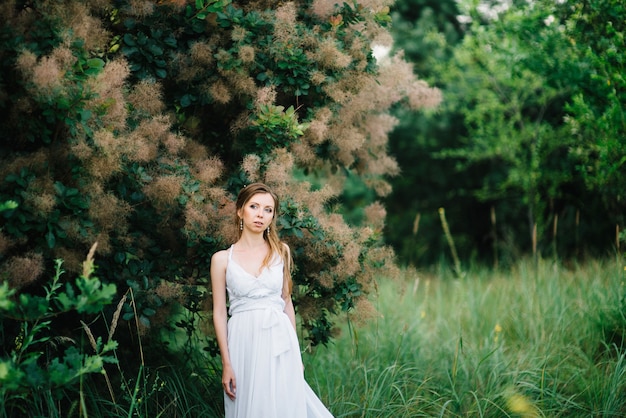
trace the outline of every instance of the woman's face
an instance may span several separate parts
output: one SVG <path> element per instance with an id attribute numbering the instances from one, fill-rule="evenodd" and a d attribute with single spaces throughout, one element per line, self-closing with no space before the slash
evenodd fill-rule
<path id="1" fill-rule="evenodd" d="M 248 229 L 255 232 L 262 232 L 270 226 L 274 217 L 275 211 L 275 203 L 271 194 L 267 193 L 256 193 L 237 211 L 237 214 L 243 221 L 244 226 Z"/>

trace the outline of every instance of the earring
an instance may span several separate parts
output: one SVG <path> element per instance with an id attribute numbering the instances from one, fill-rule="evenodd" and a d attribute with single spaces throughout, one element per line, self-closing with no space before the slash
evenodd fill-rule
<path id="1" fill-rule="evenodd" d="M 270 232 L 270 228 L 269 225 L 266 231 L 268 235 Z"/>
<path id="2" fill-rule="evenodd" d="M 243 219 L 240 219 L 240 223 L 239 228 L 241 232 L 243 229 Z"/>

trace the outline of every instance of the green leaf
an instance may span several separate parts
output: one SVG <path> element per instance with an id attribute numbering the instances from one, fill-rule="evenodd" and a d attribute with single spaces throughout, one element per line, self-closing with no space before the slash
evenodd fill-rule
<path id="1" fill-rule="evenodd" d="M 186 94 L 181 98 L 180 103 L 183 108 L 187 107 L 191 105 L 193 100 L 193 96 L 189 94 Z"/>
<path id="2" fill-rule="evenodd" d="M 131 34 L 127 33 L 126 33 L 123 38 L 125 44 L 131 47 L 137 46 L 134 38 Z"/>
<path id="3" fill-rule="evenodd" d="M 56 244 L 56 239 L 55 235 L 51 229 L 48 229 L 48 231 L 45 237 L 46 238 L 46 242 L 49 248 L 54 248 Z"/>
<path id="4" fill-rule="evenodd" d="M 16 290 L 9 287 L 8 282 L 5 281 L 0 284 L 0 310 L 6 311 L 12 309 L 15 304 L 11 298 L 15 294 Z"/>
<path id="5" fill-rule="evenodd" d="M 163 49 L 157 45 L 153 44 L 151 44 L 148 48 L 148 49 L 154 56 L 158 56 L 163 55 Z"/>
<path id="6" fill-rule="evenodd" d="M 105 67 L 104 66 L 105 64 L 103 60 L 99 58 L 92 58 L 88 60 L 87 63 L 90 68 L 92 68 L 100 70 Z"/>

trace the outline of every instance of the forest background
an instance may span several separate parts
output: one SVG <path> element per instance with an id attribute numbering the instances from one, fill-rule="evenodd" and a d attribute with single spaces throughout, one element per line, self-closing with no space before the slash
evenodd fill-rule
<path id="1" fill-rule="evenodd" d="M 2 222 L 0 232 L 2 339 L 0 378 L 4 416 L 82 416 L 105 398 L 114 416 L 139 413 L 139 388 L 159 392 L 158 368 L 184 362 L 215 396 L 205 401 L 220 412 L 219 365 L 210 328 L 210 300 L 207 292 L 209 255 L 229 244 L 234 228 L 232 196 L 246 183 L 259 180 L 269 183 L 281 195 L 281 234 L 292 246 L 297 266 L 295 299 L 305 348 L 331 343 L 342 313 L 365 321 L 378 315 L 369 295 L 377 291 L 381 277 L 401 276 L 404 266 L 423 271 L 451 270 L 459 280 L 472 265 L 509 269 L 526 256 L 572 265 L 620 252 L 624 221 L 624 37 L 625 7 L 618 1 L 455 2 L 451 1 L 274 2 L 98 0 L 49 2 L 15 0 L 2 3 L 0 94 Z M 163 413 L 174 400 L 167 398 L 150 407 Z"/>

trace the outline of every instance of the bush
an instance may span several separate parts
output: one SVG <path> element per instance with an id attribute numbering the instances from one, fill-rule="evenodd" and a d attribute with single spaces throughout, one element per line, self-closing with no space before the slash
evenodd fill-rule
<path id="1" fill-rule="evenodd" d="M 83 265 L 83 272 L 73 283 L 61 281 L 63 273 L 61 260 L 56 260 L 54 276 L 40 295 L 36 293 L 39 289 L 33 289 L 33 293 L 22 291 L 18 292 L 5 281 L 0 284 L 0 334 L 3 348 L 0 354 L 0 416 L 60 416 L 60 403 L 68 403 L 67 408 L 75 408 L 77 403 L 85 400 L 77 396 L 77 388 L 84 375 L 104 372 L 104 363 L 116 363 L 112 353 L 118 345 L 112 338 L 113 326 L 106 342 L 100 337 L 95 339 L 87 323 L 107 305 L 112 301 L 116 294 L 116 285 L 104 284 L 93 274 L 95 267 L 93 261 L 95 244 Z M 59 324 L 70 320 L 75 325 L 78 319 L 90 345 L 59 333 L 62 328 Z"/>

